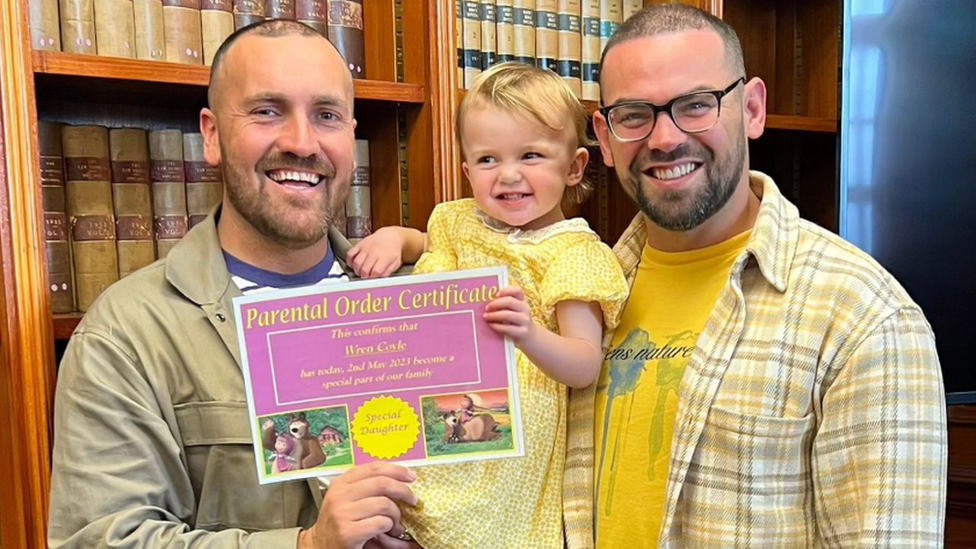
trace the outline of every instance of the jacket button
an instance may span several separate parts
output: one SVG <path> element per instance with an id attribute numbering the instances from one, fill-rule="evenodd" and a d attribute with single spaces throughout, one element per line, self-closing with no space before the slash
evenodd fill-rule
<path id="1" fill-rule="evenodd" d="M 225 322 L 226 320 L 226 318 L 224 314 L 222 313 L 216 313 L 216 318 L 221 322 Z"/>

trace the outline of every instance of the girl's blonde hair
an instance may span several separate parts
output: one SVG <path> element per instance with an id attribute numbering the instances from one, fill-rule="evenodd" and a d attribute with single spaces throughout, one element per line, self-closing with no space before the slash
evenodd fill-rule
<path id="1" fill-rule="evenodd" d="M 572 124 L 577 138 L 577 147 L 591 146 L 592 142 L 587 134 L 588 118 L 582 105 L 566 82 L 554 72 L 515 62 L 507 62 L 493 66 L 479 76 L 465 94 L 459 106 L 455 130 L 457 138 L 460 144 L 464 119 L 468 111 L 491 107 L 510 113 L 530 117 L 551 130 L 559 132 L 565 130 L 567 121 Z M 584 179 L 572 187 L 567 187 L 565 199 L 571 203 L 582 203 L 592 191 L 592 183 Z"/>

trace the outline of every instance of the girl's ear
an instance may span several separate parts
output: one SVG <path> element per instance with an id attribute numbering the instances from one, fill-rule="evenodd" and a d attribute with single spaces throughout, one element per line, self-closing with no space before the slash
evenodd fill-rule
<path id="1" fill-rule="evenodd" d="M 583 179 L 585 168 L 589 159 L 589 151 L 584 147 L 579 147 L 575 152 L 567 176 L 567 186 L 571 187 L 580 183 Z"/>

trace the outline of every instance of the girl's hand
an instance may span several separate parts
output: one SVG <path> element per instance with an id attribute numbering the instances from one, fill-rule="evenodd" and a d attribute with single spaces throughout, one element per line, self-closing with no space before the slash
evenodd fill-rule
<path id="1" fill-rule="evenodd" d="M 487 305 L 484 318 L 492 329 L 502 335 L 512 338 L 517 347 L 536 338 L 537 328 L 532 319 L 530 309 L 525 299 L 523 291 L 517 286 L 510 285 L 500 290 L 496 298 Z"/>
<path id="2" fill-rule="evenodd" d="M 400 233 L 387 226 L 366 237 L 347 252 L 347 263 L 357 275 L 363 278 L 378 278 L 390 276 L 402 265 L 403 257 L 404 239 Z"/>

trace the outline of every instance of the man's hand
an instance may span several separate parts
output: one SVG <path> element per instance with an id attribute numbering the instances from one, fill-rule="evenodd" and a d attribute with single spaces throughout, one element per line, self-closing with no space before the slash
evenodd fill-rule
<path id="1" fill-rule="evenodd" d="M 537 328 L 531 316 L 531 311 L 521 288 L 510 285 L 500 290 L 496 298 L 487 305 L 484 318 L 491 328 L 499 334 L 510 337 L 518 347 L 536 337 Z"/>
<path id="2" fill-rule="evenodd" d="M 401 533 L 400 512 L 396 500 L 411 506 L 417 505 L 416 497 L 407 485 L 416 478 L 415 473 L 399 465 L 377 462 L 356 467 L 332 480 L 326 493 L 316 524 L 299 535 L 298 549 L 409 549 L 417 546 L 392 537 L 388 533 Z"/>
<path id="3" fill-rule="evenodd" d="M 346 257 L 347 263 L 360 278 L 378 278 L 390 276 L 402 265 L 403 259 L 404 238 L 399 232 L 388 227 L 384 227 L 371 234 L 350 249 Z"/>

